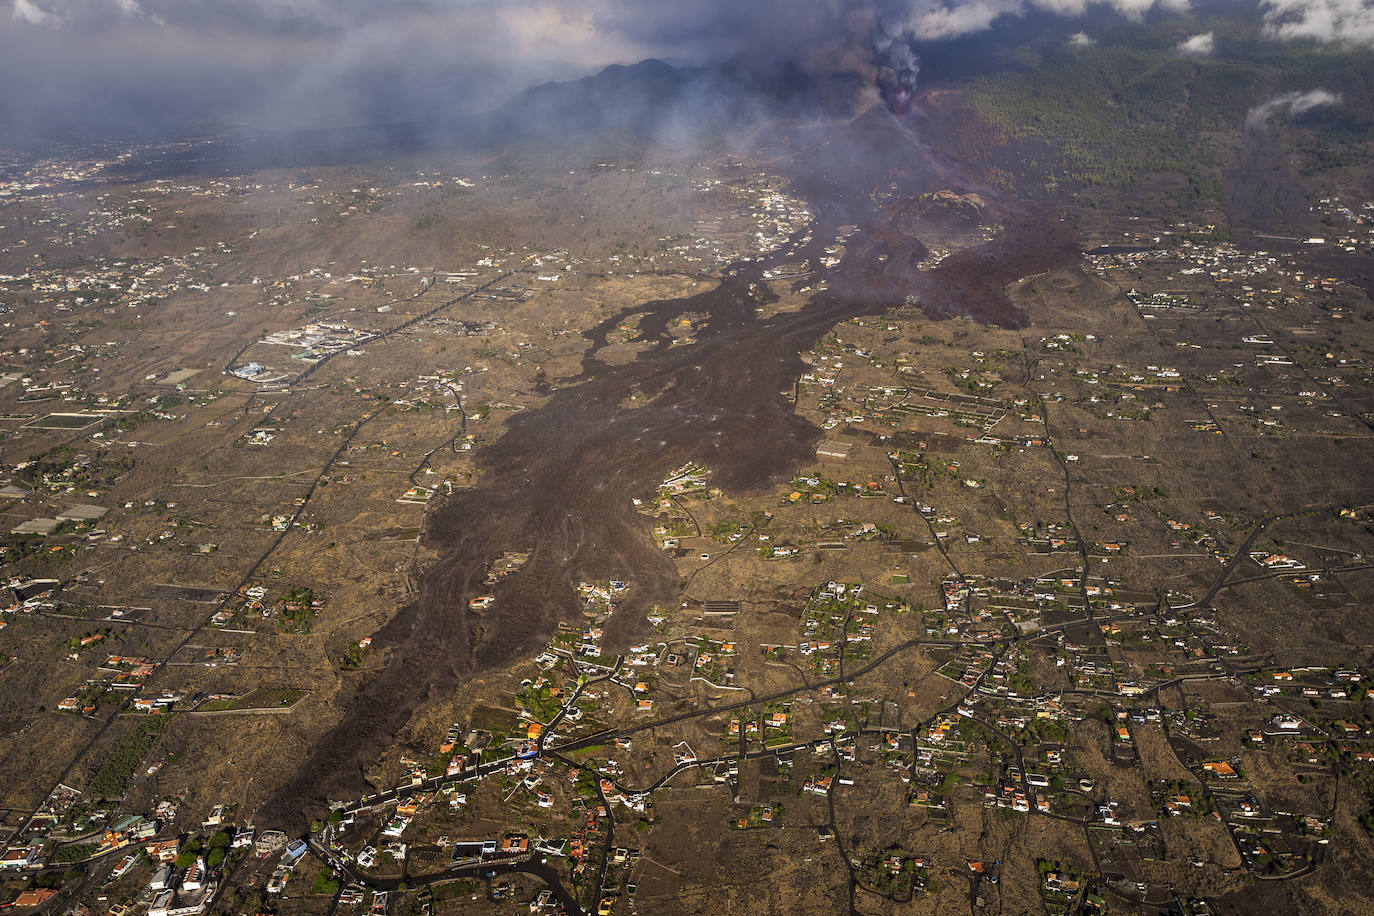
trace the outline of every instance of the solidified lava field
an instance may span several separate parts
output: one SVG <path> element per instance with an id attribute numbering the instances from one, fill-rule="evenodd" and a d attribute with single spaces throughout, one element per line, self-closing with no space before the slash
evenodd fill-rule
<path id="1" fill-rule="evenodd" d="M 500 439 L 478 453 L 479 481 L 432 510 L 425 536 L 442 556 L 422 580 L 418 597 L 376 634 L 374 645 L 389 650 L 389 664 L 346 703 L 342 718 L 266 809 L 266 821 L 296 825 L 323 801 L 364 792 L 363 767 L 389 745 L 417 706 L 454 688 L 461 678 L 526 657 L 550 637 L 558 621 L 577 618 L 579 607 L 573 584 L 615 577 L 632 583 L 631 596 L 607 625 L 607 643 L 624 645 L 643 629 L 646 608 L 677 601 L 679 582 L 673 564 L 651 541 L 630 500 L 652 494 L 667 470 L 693 459 L 711 467 L 715 486 L 741 493 L 794 470 L 813 454 L 820 430 L 796 415 L 786 393 L 806 368 L 800 357 L 840 321 L 902 306 L 912 295 L 932 317 L 967 315 L 1004 326 L 1023 326 L 1025 319 L 1002 291 L 1009 282 L 1077 259 L 1076 238 L 1056 220 L 1032 205 L 998 196 L 940 156 L 938 137 L 916 137 L 884 111 L 876 109 L 847 124 L 801 129 L 777 142 L 790 152 L 791 191 L 808 201 L 815 224 L 769 256 L 732 265 L 718 286 L 691 297 L 649 302 L 625 309 L 590 331 L 581 376 L 560 380 L 547 405 L 514 416 Z M 944 188 L 980 193 L 1003 228 L 993 241 L 953 253 L 932 270 L 915 269 L 928 250 L 919 239 L 897 228 L 896 208 L 877 204 L 878 192 L 895 201 Z M 759 279 L 770 266 L 808 260 L 829 285 L 800 311 L 759 319 L 755 311 L 770 295 Z M 526 567 L 496 587 L 496 609 L 481 615 L 467 611 L 468 599 L 484 592 L 487 566 L 509 548 L 534 547 Z M 632 314 L 653 346 L 627 365 L 607 365 L 596 357 L 612 328 Z M 668 324 L 686 312 L 709 316 L 691 345 L 669 348 Z M 841 225 L 859 225 L 839 265 L 825 269 L 819 261 Z M 634 390 L 660 392 L 648 405 L 625 410 L 624 399 Z"/>

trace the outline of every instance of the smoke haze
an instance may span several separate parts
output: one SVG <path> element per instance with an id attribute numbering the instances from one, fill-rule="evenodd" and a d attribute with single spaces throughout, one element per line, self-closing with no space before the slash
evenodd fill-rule
<path id="1" fill-rule="evenodd" d="M 892 110 L 905 110 L 919 73 L 918 50 L 1034 17 L 1060 17 L 1069 33 L 1085 15 L 1117 15 L 1134 23 L 1151 14 L 1182 14 L 1190 0 L 871 0 L 858 4 L 836 0 L 704 0 L 691 4 L 647 4 L 627 0 L 243 0 L 0 0 L 0 142 L 46 143 L 60 138 L 148 138 L 232 128 L 295 128 L 407 122 L 442 123 L 494 108 L 516 93 L 543 81 L 576 78 L 610 65 L 657 57 L 677 66 L 714 66 L 736 58 L 792 61 L 809 73 L 856 73 L 878 88 Z M 1374 45 L 1374 0 L 1224 0 L 1253 15 L 1257 30 L 1269 39 Z M 1201 34 L 1179 46 L 1182 53 L 1203 54 Z M 1075 45 L 1090 40 L 1079 31 Z"/>

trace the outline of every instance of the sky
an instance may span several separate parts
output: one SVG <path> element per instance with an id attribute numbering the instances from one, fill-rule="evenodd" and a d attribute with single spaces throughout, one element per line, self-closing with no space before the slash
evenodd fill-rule
<path id="1" fill-rule="evenodd" d="M 712 64 L 743 52 L 790 59 L 872 57 L 875 33 L 932 43 L 977 34 L 1035 12 L 1063 20 L 1063 40 L 1084 46 L 1094 39 L 1082 31 L 1084 15 L 1106 8 L 1134 21 L 1158 11 L 1186 12 L 1190 0 L 693 0 L 262 0 L 0 0 L 0 138 L 49 138 L 68 132 L 154 134 L 175 125 L 317 126 L 444 117 L 489 108 L 535 82 L 581 76 L 607 65 L 656 57 L 677 63 Z M 1269 40 L 1374 48 L 1374 0 L 1231 0 L 1250 11 Z M 1219 37 L 1201 31 L 1178 46 L 1184 56 L 1210 56 Z"/>

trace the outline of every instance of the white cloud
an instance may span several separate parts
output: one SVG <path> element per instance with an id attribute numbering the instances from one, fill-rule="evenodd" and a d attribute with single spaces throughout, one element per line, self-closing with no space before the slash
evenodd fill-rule
<path id="1" fill-rule="evenodd" d="M 1185 56 L 1198 57 L 1210 56 L 1215 48 L 1214 33 L 1209 31 L 1191 37 L 1179 43 L 1175 48 L 1178 53 Z"/>
<path id="2" fill-rule="evenodd" d="M 1096 44 L 1095 40 L 1085 32 L 1081 31 L 1070 36 L 1069 40 L 1069 44 L 1076 47 L 1088 47 Z"/>
<path id="3" fill-rule="evenodd" d="M 39 6 L 31 0 L 13 0 L 12 13 L 14 19 L 33 25 L 55 25 L 60 23 L 61 19 L 54 13 Z"/>
<path id="4" fill-rule="evenodd" d="M 1106 4 L 1128 19 L 1134 22 L 1138 22 L 1157 4 L 1152 0 L 1111 0 Z M 1173 4 L 1166 4 L 1172 8 Z M 1187 6 L 1185 2 L 1184 9 Z"/>
<path id="5" fill-rule="evenodd" d="M 131 20 L 141 20 L 160 25 L 162 21 L 159 16 L 147 14 L 138 0 L 12 0 L 12 14 L 14 19 L 33 25 L 45 26 L 80 25 L 106 25 L 116 17 Z"/>
<path id="6" fill-rule="evenodd" d="M 1261 4 L 1264 8 L 1265 33 L 1271 37 L 1288 40 L 1303 39 L 1346 45 L 1374 45 L 1374 0 L 1262 0 Z"/>
<path id="7" fill-rule="evenodd" d="M 987 30 L 998 19 L 1006 15 L 1019 15 L 1025 11 L 1020 0 L 969 0 L 965 2 L 948 5 L 937 2 L 920 2 L 913 5 L 908 21 L 909 29 L 921 39 L 932 40 L 955 37 Z"/>
<path id="8" fill-rule="evenodd" d="M 114 0 L 121 14 L 128 19 L 145 20 L 157 26 L 162 26 L 166 23 L 159 15 L 149 14 L 142 8 L 137 0 Z"/>
<path id="9" fill-rule="evenodd" d="M 1249 111 L 1246 118 L 1246 126 L 1252 129 L 1263 127 L 1275 114 L 1291 117 L 1300 115 L 1316 107 L 1336 105 L 1341 102 L 1341 95 L 1319 88 L 1304 92 L 1290 92 L 1272 97 Z"/>
<path id="10" fill-rule="evenodd" d="M 1156 8 L 1179 12 L 1189 10 L 1189 0 L 952 0 L 916 0 L 908 6 L 907 25 L 918 38 L 928 40 L 957 37 L 986 30 L 1002 17 L 1023 15 L 1030 9 L 1066 16 L 1081 16 L 1091 7 L 1107 7 L 1133 21 L 1140 21 L 1145 14 Z"/>

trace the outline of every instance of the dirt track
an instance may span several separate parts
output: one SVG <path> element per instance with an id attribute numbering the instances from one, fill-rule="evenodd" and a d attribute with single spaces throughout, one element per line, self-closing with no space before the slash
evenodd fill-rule
<path id="1" fill-rule="evenodd" d="M 1006 283 L 1079 257 L 1075 238 L 1055 220 L 1022 202 L 989 199 L 1004 228 L 993 242 L 956 253 L 929 272 L 914 269 L 927 250 L 920 240 L 900 231 L 874 202 L 874 190 L 895 185 L 898 197 L 944 188 L 986 190 L 878 110 L 847 125 L 801 131 L 782 142 L 795 152 L 789 171 L 793 189 L 817 215 L 807 246 L 798 239 L 769 257 L 732 266 L 719 286 L 689 298 L 650 302 L 627 309 L 590 331 L 581 377 L 565 380 L 546 406 L 514 415 L 501 438 L 477 454 L 480 482 L 432 511 L 426 535 L 443 557 L 422 580 L 418 601 L 398 613 L 375 637 L 374 646 L 389 652 L 389 663 L 345 705 L 342 719 L 267 807 L 265 822 L 297 828 L 319 812 L 322 801 L 364 793 L 362 768 L 388 745 L 419 704 L 450 691 L 462 677 L 527 656 L 549 637 L 559 619 L 574 619 L 579 610 L 571 585 L 580 580 L 623 578 L 632 584 L 631 598 L 606 627 L 609 645 L 624 644 L 640 633 L 648 606 L 676 602 L 679 582 L 672 563 L 652 542 L 630 499 L 651 495 L 666 471 L 691 458 L 711 466 L 716 486 L 738 493 L 793 471 L 812 455 L 820 431 L 796 415 L 784 395 L 805 368 L 800 356 L 842 319 L 899 307 L 913 294 L 932 316 L 967 314 L 984 321 L 1019 327 L 1025 320 L 1003 293 Z M 770 266 L 805 259 L 825 275 L 829 287 L 800 311 L 757 319 L 766 287 L 755 283 Z M 480 616 L 467 612 L 467 600 L 485 590 L 485 570 L 505 549 L 534 546 L 527 566 L 498 586 L 496 609 Z M 633 313 L 644 336 L 659 343 L 629 364 L 610 366 L 596 359 L 610 329 Z M 667 326 L 685 312 L 710 316 L 690 346 L 668 347 Z M 860 225 L 838 266 L 822 269 L 823 250 L 842 224 Z M 661 392 L 648 405 L 630 410 L 619 407 L 632 390 Z"/>

